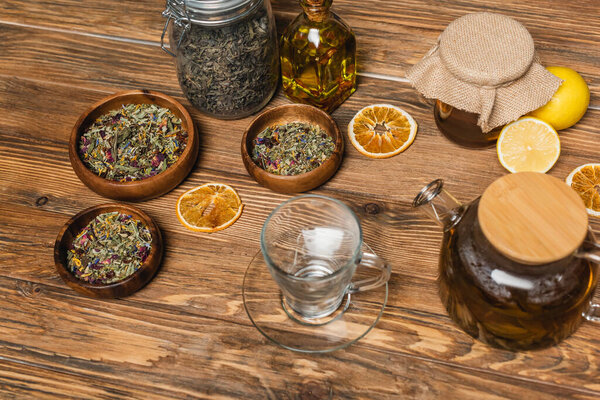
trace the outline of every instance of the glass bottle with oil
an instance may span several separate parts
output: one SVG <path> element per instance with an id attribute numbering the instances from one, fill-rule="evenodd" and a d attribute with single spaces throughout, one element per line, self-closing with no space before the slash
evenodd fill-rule
<path id="1" fill-rule="evenodd" d="M 332 0 L 299 0 L 304 12 L 297 16 L 283 33 L 280 50 L 283 92 L 293 101 L 312 105 L 322 109 L 327 112 L 332 112 L 356 90 L 356 42 L 355 37 L 350 27 L 335 14 L 329 10 Z"/>

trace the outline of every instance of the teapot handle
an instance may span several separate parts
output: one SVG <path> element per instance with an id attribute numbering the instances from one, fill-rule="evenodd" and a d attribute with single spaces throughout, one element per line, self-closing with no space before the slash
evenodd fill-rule
<path id="1" fill-rule="evenodd" d="M 598 322 L 600 322 L 600 305 L 598 304 L 593 304 L 591 300 L 590 302 L 590 306 L 587 311 L 583 312 L 582 314 L 585 319 L 589 321 Z"/>
<path id="2" fill-rule="evenodd" d="M 579 258 L 585 259 L 594 263 L 600 264 L 600 243 L 597 242 L 594 236 L 594 232 L 590 227 L 590 236 L 593 240 L 587 240 L 583 243 L 586 250 L 580 250 L 574 255 Z M 593 299 L 591 299 L 588 309 L 581 314 L 586 320 L 596 322 L 600 322 L 600 304 L 594 303 Z"/>

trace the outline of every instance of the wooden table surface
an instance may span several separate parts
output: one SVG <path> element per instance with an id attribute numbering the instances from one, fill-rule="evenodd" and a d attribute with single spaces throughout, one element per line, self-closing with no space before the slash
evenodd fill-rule
<path id="1" fill-rule="evenodd" d="M 476 0 L 335 1 L 333 9 L 353 27 L 359 41 L 359 90 L 332 115 L 345 135 L 349 120 L 359 108 L 372 103 L 390 103 L 408 110 L 420 124 L 415 144 L 402 154 L 387 160 L 367 160 L 347 142 L 344 161 L 335 177 L 314 192 L 346 201 L 361 219 L 366 242 L 393 267 L 388 305 L 375 330 L 349 348 L 324 355 L 299 354 L 274 346 L 253 327 L 244 310 L 241 293 L 244 271 L 259 248 L 259 231 L 270 210 L 290 196 L 273 193 L 255 183 L 246 173 L 239 152 L 241 135 L 251 118 L 228 122 L 205 117 L 190 106 L 179 88 L 173 62 L 159 47 L 164 0 L 3 0 L 0 4 L 0 358 L 0 398 L 121 398 L 318 399 L 322 398 L 595 399 L 600 397 L 600 333 L 598 325 L 585 322 L 573 336 L 549 350 L 516 353 L 494 349 L 472 339 L 453 324 L 439 300 L 435 281 L 441 230 L 409 207 L 413 197 L 424 184 L 435 178 L 445 178 L 448 189 L 463 202 L 474 198 L 503 173 L 494 148 L 473 151 L 453 145 L 436 130 L 431 110 L 404 79 L 405 70 L 427 52 L 447 23 L 466 13 L 485 10 L 510 14 L 531 30 L 543 64 L 571 66 L 582 74 L 592 90 L 591 108 L 575 127 L 561 132 L 562 156 L 549 174 L 564 179 L 575 166 L 600 160 L 600 8 L 597 0 Z M 54 269 L 53 245 L 60 227 L 79 210 L 107 201 L 86 188 L 71 170 L 67 149 L 69 130 L 88 105 L 116 91 L 139 88 L 157 90 L 176 97 L 188 108 L 197 122 L 202 140 L 199 160 L 189 177 L 171 193 L 137 205 L 157 221 L 165 236 L 166 252 L 161 270 L 149 286 L 122 300 L 96 300 L 80 296 L 62 282 Z M 191 233 L 180 225 L 173 210 L 179 194 L 209 180 L 234 185 L 246 206 L 242 216 L 232 227 L 214 234 Z M 296 0 L 274 0 L 273 4 L 280 30 L 300 11 Z M 289 103 L 280 93 L 266 107 Z"/>

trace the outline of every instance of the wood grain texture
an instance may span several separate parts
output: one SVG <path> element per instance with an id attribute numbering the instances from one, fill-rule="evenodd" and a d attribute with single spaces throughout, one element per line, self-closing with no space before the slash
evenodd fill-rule
<path id="1" fill-rule="evenodd" d="M 376 329 L 350 348 L 320 357 L 293 353 L 272 345 L 252 327 L 242 306 L 241 289 L 244 270 L 258 250 L 259 229 L 272 208 L 291 196 L 273 193 L 254 182 L 247 174 L 239 154 L 240 140 L 252 117 L 226 123 L 200 115 L 181 96 L 172 62 L 154 44 L 133 43 L 75 34 L 71 31 L 105 32 L 144 39 L 157 18 L 148 14 L 156 2 L 135 2 L 9 1 L 0 5 L 0 18 L 53 29 L 0 24 L 0 156 L 0 317 L 0 398 L 281 398 L 285 399 L 356 398 L 450 398 L 591 399 L 600 397 L 600 343 L 597 326 L 587 322 L 570 338 L 552 349 L 517 353 L 493 349 L 470 338 L 451 323 L 436 293 L 437 258 L 441 230 L 410 208 L 411 199 L 425 183 L 440 176 L 461 201 L 471 200 L 503 173 L 494 149 L 470 150 L 453 145 L 436 130 L 430 105 L 422 101 L 407 84 L 363 77 L 355 94 L 332 115 L 344 135 L 352 115 L 368 103 L 390 103 L 408 110 L 420 124 L 416 141 L 405 153 L 387 160 L 365 159 L 349 144 L 338 174 L 315 192 L 346 201 L 361 219 L 366 243 L 392 264 L 389 303 Z M 68 135 L 79 114 L 94 102 L 119 89 L 148 88 L 171 94 L 188 107 L 200 131 L 200 155 L 192 172 L 178 188 L 164 196 L 137 205 L 159 224 L 164 234 L 165 256 L 160 272 L 148 286 L 126 299 L 100 301 L 79 296 L 62 282 L 53 269 L 52 248 L 58 229 L 77 211 L 106 201 L 83 185 L 68 164 Z M 241 218 L 230 228 L 210 235 L 190 233 L 175 220 L 176 198 L 187 189 L 209 181 L 220 181 L 235 186 L 246 206 Z M 377 2 L 378 7 L 358 12 L 359 4 L 340 0 L 334 4 L 381 38 L 378 19 L 395 35 L 391 27 L 420 31 L 434 39 L 442 16 L 431 12 L 433 5 L 457 16 L 478 6 L 463 2 Z M 578 125 L 561 133 L 562 155 L 550 174 L 563 180 L 575 166 L 600 159 L 597 121 L 600 112 L 591 110 Z M 566 24 L 563 17 L 554 20 L 553 28 L 565 36 L 561 46 L 574 39 L 587 47 L 598 32 L 593 21 L 586 25 Z M 538 9 L 532 3 L 515 5 L 530 22 L 568 7 L 551 1 L 554 10 Z M 297 5 L 289 1 L 274 3 L 279 16 L 295 16 Z M 389 59 L 372 63 L 398 71 L 393 50 Z M 390 16 L 384 7 L 412 11 L 406 17 Z M 576 1 L 569 6 L 592 15 L 596 10 Z M 267 107 L 289 103 L 279 95 Z M 551 41 L 549 55 L 562 49 Z M 540 34 L 549 34 L 539 19 Z M 66 392 L 75 385 L 80 393 Z"/>
<path id="2" fill-rule="evenodd" d="M 477 218 L 482 232 L 496 250 L 512 260 L 531 265 L 539 265 L 554 262 L 570 256 L 578 250 L 588 234 L 589 224 L 588 214 L 580 196 L 563 181 L 548 175 L 535 172 L 521 172 L 501 177 L 489 186 L 482 195 L 478 208 Z"/>
<path id="3" fill-rule="evenodd" d="M 452 368 L 469 368 L 491 376 L 485 379 L 498 380 L 497 374 L 509 376 L 517 372 L 526 374 L 528 381 L 517 384 L 529 387 L 529 381 L 562 384 L 567 380 L 573 388 L 581 384 L 583 397 L 595 394 L 594 378 L 597 374 L 598 354 L 593 325 L 585 325 L 571 338 L 558 347 L 534 353 L 520 355 L 491 349 L 471 339 L 451 324 L 438 300 L 435 283 L 437 247 L 441 237 L 439 230 L 409 209 L 412 193 L 405 201 L 382 197 L 375 200 L 360 186 L 351 192 L 335 184 L 341 172 L 318 192 L 339 198 L 350 204 L 362 220 L 366 239 L 378 253 L 391 262 L 394 273 L 390 286 L 390 303 L 377 329 L 356 345 L 356 351 L 362 353 L 362 345 L 395 355 L 400 363 L 413 363 L 412 357 L 423 358 L 429 363 L 445 362 Z M 230 172 L 234 161 L 222 165 L 222 161 L 198 165 L 182 187 L 165 196 L 139 205 L 154 217 L 165 232 L 166 244 L 165 260 L 160 273 L 149 286 L 132 297 L 133 308 L 140 306 L 156 309 L 160 319 L 172 315 L 188 314 L 236 325 L 249 325 L 239 296 L 244 268 L 257 251 L 260 226 L 273 206 L 290 196 L 277 195 L 259 186 L 243 174 Z M 15 290 L 35 293 L 36 288 L 55 287 L 67 292 L 50 267 L 52 260 L 36 249 L 49 249 L 58 229 L 73 212 L 104 200 L 84 187 L 68 167 L 66 137 L 57 144 L 52 139 L 38 136 L 35 130 L 3 134 L 11 122 L 1 119 L 0 123 L 1 139 L 0 158 L 16 160 L 3 166 L 0 172 L 0 183 L 8 194 L 2 197 L 8 202 L 2 208 L 3 248 L 9 248 L 1 262 L 13 266 L 7 276 L 31 283 Z M 246 205 L 242 218 L 228 230 L 212 235 L 199 235 L 187 232 L 174 218 L 174 206 L 177 196 L 187 188 L 211 180 L 223 181 L 236 187 Z M 67 96 L 71 89 L 62 85 L 19 80 L 22 95 L 50 92 Z M 350 156 L 343 164 L 362 180 L 373 180 L 373 170 L 365 168 L 363 156 Z M 215 151 L 208 144 L 230 134 L 231 124 L 225 129 L 217 122 L 214 128 L 206 131 L 203 152 Z M 43 104 L 28 103 L 28 107 L 14 113 L 32 118 L 45 113 Z M 473 176 L 454 176 L 453 186 L 460 184 L 475 192 L 478 183 Z M 238 337 L 260 339 L 259 333 L 250 327 Z M 399 181 L 397 190 L 416 192 L 410 184 Z M 57 115 L 70 114 L 76 119 L 78 111 L 57 108 Z M 407 383 L 423 385 L 422 378 L 405 378 Z M 427 119 L 429 109 L 415 115 L 419 121 Z M 97 93 L 78 89 L 84 99 Z M 483 156 L 478 162 L 484 165 L 496 159 Z M 320 366 L 321 359 L 309 357 L 310 365 Z M 22 237 L 22 231 L 38 233 L 27 239 Z M 202 368 L 218 368 L 206 359 Z M 223 347 L 222 338 L 213 337 L 213 341 Z M 48 197 L 48 203 L 37 205 L 42 197 Z M 418 165 L 406 165 L 410 170 L 419 171 Z M 67 126 L 56 126 L 56 131 L 69 130 Z M 29 215 L 25 225 L 20 215 Z M 431 140 L 440 135 L 432 130 Z M 12 105 L 2 103 L 1 110 Z M 416 391 L 424 396 L 433 393 Z M 343 392 L 348 398 L 352 392 Z"/>
<path id="4" fill-rule="evenodd" d="M 403 78 L 407 68 L 414 64 L 429 50 L 448 23 L 466 13 L 486 11 L 503 13 L 515 18 L 526 26 L 532 35 L 543 65 L 569 66 L 582 74 L 590 86 L 592 93 L 591 103 L 600 106 L 600 80 L 598 70 L 600 63 L 600 9 L 594 1 L 576 0 L 547 0 L 534 2 L 486 0 L 474 2 L 434 0 L 410 0 L 402 1 L 370 0 L 366 2 L 358 2 L 351 0 L 335 0 L 332 9 L 350 25 L 357 35 L 358 47 L 358 71 L 364 73 L 384 74 Z M 108 0 L 98 4 L 69 0 L 23 2 L 19 0 L 6 0 L 0 6 L 0 23 L 33 25 L 55 30 L 66 30 L 83 34 L 104 35 L 141 41 L 158 46 L 165 20 L 160 16 L 165 6 L 165 1 Z M 272 0 L 280 33 L 301 10 L 296 0 Z"/>
<path id="5" fill-rule="evenodd" d="M 438 398 L 445 395 L 458 395 L 462 398 L 480 398 L 482 391 L 490 398 L 507 398 L 517 389 L 525 398 L 534 398 L 539 392 L 551 399 L 572 398 L 590 399 L 598 393 L 582 388 L 571 388 L 564 384 L 550 385 L 505 373 L 491 375 L 479 369 L 459 366 L 444 362 L 433 362 L 425 357 L 408 357 L 392 347 L 381 347 L 376 343 L 391 339 L 386 327 L 372 331 L 373 338 L 351 349 L 340 351 L 328 356 L 300 355 L 279 349 L 256 333 L 252 326 L 191 314 L 184 311 L 167 313 L 163 308 L 132 301 L 97 301 L 77 296 L 72 291 L 39 284 L 28 292 L 20 281 L 8 278 L 0 278 L 0 303 L 5 311 L 14 317 L 0 321 L 1 346 L 5 358 L 42 366 L 58 375 L 77 374 L 84 381 L 103 380 L 124 390 L 140 389 L 150 393 L 167 393 L 170 397 L 277 398 L 308 398 L 308 390 L 320 392 L 319 399 L 332 392 L 336 398 L 396 398 L 403 394 L 418 398 Z M 508 353 L 496 362 L 500 365 L 509 364 L 524 356 Z M 41 334 L 46 340 L 32 343 Z M 471 350 L 478 353 L 477 345 Z"/>

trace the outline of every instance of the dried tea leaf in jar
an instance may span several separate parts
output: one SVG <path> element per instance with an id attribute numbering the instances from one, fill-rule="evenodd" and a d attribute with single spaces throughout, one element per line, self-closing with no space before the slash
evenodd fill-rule
<path id="1" fill-rule="evenodd" d="M 275 92 L 278 83 L 279 63 L 275 24 L 269 0 L 226 0 L 211 2 L 188 0 L 182 1 L 167 0 L 167 10 L 162 14 L 168 17 L 167 24 L 173 19 L 169 29 L 170 47 L 176 60 L 178 79 L 183 92 L 191 103 L 202 112 L 215 117 L 225 119 L 241 118 L 256 112 L 266 105 Z"/>

